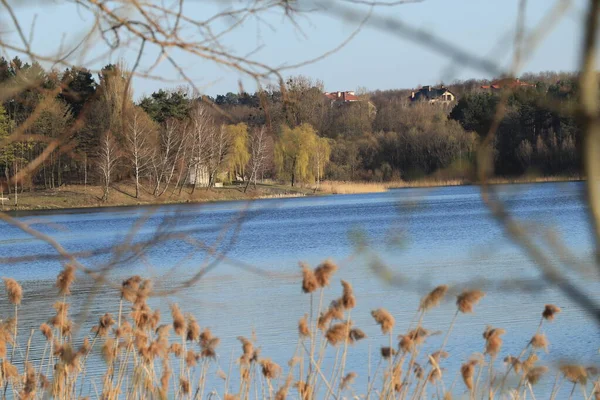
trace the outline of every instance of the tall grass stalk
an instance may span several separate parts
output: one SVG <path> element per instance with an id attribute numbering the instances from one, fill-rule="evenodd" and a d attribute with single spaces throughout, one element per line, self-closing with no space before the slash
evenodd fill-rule
<path id="1" fill-rule="evenodd" d="M 494 376 L 501 376 L 496 363 L 503 341 L 491 342 L 495 329 L 486 329 L 485 364 L 479 359 L 466 359 L 452 384 L 446 391 L 444 376 L 452 376 L 440 365 L 449 355 L 443 351 L 460 312 L 468 314 L 485 294 L 479 291 L 466 291 L 457 296 L 457 306 L 438 353 L 424 354 L 431 346 L 425 345 L 431 333 L 422 327 L 425 314 L 440 303 L 448 286 L 439 286 L 423 299 L 409 326 L 409 331 L 401 336 L 397 351 L 394 345 L 395 317 L 383 308 L 370 311 L 383 334 L 377 339 L 386 344 L 374 361 L 370 343 L 365 367 L 367 371 L 366 386 L 358 390 L 351 386 L 356 374 L 346 372 L 352 346 L 366 335 L 352 321 L 356 303 L 350 283 L 343 281 L 344 294 L 323 311 L 324 293 L 330 285 L 332 266 L 324 263 L 318 275 L 319 285 L 310 290 L 309 310 L 298 324 L 298 338 L 287 372 L 269 359 L 261 357 L 254 331 L 251 342 L 242 338 L 244 353 L 239 362 L 239 385 L 234 380 L 234 355 L 232 351 L 227 375 L 220 367 L 217 349 L 219 340 L 206 328 L 202 333 L 193 318 L 173 305 L 170 321 L 163 320 L 148 304 L 149 287 L 145 288 L 140 277 L 118 301 L 119 312 L 115 322 L 109 314 L 104 314 L 79 348 L 73 348 L 72 323 L 69 319 L 67 291 L 60 292 L 63 302 L 58 302 L 51 320 L 41 325 L 38 333 L 31 331 L 25 348 L 17 349 L 18 333 L 27 330 L 17 318 L 19 310 L 15 307 L 15 326 L 0 321 L 0 340 L 5 339 L 4 356 L 0 379 L 7 397 L 35 400 L 44 398 L 67 399 L 92 396 L 108 400 L 149 398 L 182 400 L 201 399 L 210 391 L 210 398 L 219 394 L 212 386 L 212 375 L 223 380 L 222 393 L 225 399 L 285 399 L 289 390 L 296 390 L 303 400 L 343 398 L 347 392 L 371 400 L 374 392 L 380 400 L 443 398 L 467 390 L 471 399 L 511 396 L 516 399 L 535 398 L 535 385 L 548 368 L 536 365 L 538 350 L 547 347 L 546 336 L 537 337 L 547 320 L 553 319 L 559 308 L 547 305 L 533 339 L 525 346 L 518 359 L 528 356 L 525 361 L 517 363 L 508 362 L 500 386 Z M 549 398 L 559 399 L 563 382 L 572 382 L 569 396 L 592 400 L 600 386 L 593 369 L 572 365 L 560 367 L 564 376 L 557 372 Z M 32 352 L 39 339 L 45 340 L 41 357 Z M 516 384 L 505 378 L 512 372 L 519 378 Z M 312 292 L 319 289 L 319 300 L 316 308 Z M 101 378 L 89 377 L 93 365 Z M 238 393 L 229 393 L 232 386 L 236 387 Z M 131 306 L 131 314 L 125 310 L 128 302 Z M 464 386 L 456 382 L 462 375 Z M 99 355 L 105 360 L 98 365 Z M 18 370 L 21 365 L 26 366 L 25 371 Z M 33 386 L 31 376 L 38 383 Z M 484 368 L 489 376 L 484 379 Z"/>

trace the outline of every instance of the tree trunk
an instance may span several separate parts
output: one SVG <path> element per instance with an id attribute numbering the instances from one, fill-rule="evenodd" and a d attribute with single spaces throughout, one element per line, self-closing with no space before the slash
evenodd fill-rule
<path id="1" fill-rule="evenodd" d="M 87 153 L 85 153 L 84 158 L 84 191 L 88 190 L 87 189 Z"/>
<path id="2" fill-rule="evenodd" d="M 106 175 L 105 184 L 104 188 L 103 201 L 108 201 L 109 195 L 109 194 L 110 174 L 111 176 L 110 171 L 108 171 Z"/>
<path id="3" fill-rule="evenodd" d="M 44 185 L 44 189 L 48 189 L 47 173 L 46 170 L 46 163 L 44 160 L 43 165 L 43 169 Z"/>
<path id="4" fill-rule="evenodd" d="M 291 186 L 294 187 L 295 179 L 295 171 L 296 159 L 294 159 L 292 164 L 291 181 Z"/>
<path id="5" fill-rule="evenodd" d="M 153 192 L 153 196 L 158 197 L 157 194 L 160 187 L 160 181 L 162 178 L 161 176 L 157 176 L 157 181 Z"/>
<path id="6" fill-rule="evenodd" d="M 254 169 L 251 173 L 251 175 L 247 181 L 244 189 L 244 192 L 245 194 L 252 180 L 252 177 L 256 175 L 255 174 Z M 254 186 L 256 190 L 256 183 Z"/>
<path id="7" fill-rule="evenodd" d="M 180 169 L 177 180 L 176 179 L 176 184 L 172 192 L 170 198 L 174 194 L 178 187 L 180 188 L 179 193 L 180 195 L 183 185 L 182 179 L 184 174 L 183 173 L 183 169 L 184 168 Z M 185 170 L 185 177 L 187 177 L 188 171 L 187 167 Z"/>
<path id="8" fill-rule="evenodd" d="M 14 164 L 14 178 L 15 182 L 14 191 L 14 199 L 15 199 L 14 203 L 15 207 L 18 207 L 18 191 L 17 168 L 17 162 L 15 159 Z"/>
<path id="9" fill-rule="evenodd" d="M 8 194 L 9 195 L 11 194 L 10 177 L 10 172 L 8 166 L 5 166 L 5 175 L 7 184 Z"/>
<path id="10" fill-rule="evenodd" d="M 136 165 L 135 172 L 135 195 L 136 199 L 139 198 L 139 169 Z"/>
<path id="11" fill-rule="evenodd" d="M 181 184 L 179 188 L 179 192 L 178 195 L 181 196 L 182 191 L 184 186 L 185 186 L 187 181 L 189 178 L 190 169 L 188 165 L 188 167 L 185 176 L 184 180 Z"/>
<path id="12" fill-rule="evenodd" d="M 53 154 L 54 154 L 53 151 L 50 155 L 51 174 L 50 186 L 52 190 L 53 189 L 55 188 L 55 183 L 54 174 L 55 166 Z"/>
<path id="13" fill-rule="evenodd" d="M 315 193 L 317 189 L 318 190 L 320 182 L 320 155 L 318 152 L 317 157 L 317 182 L 315 191 Z"/>
<path id="14" fill-rule="evenodd" d="M 195 168 L 195 172 L 193 185 L 191 193 L 193 195 L 196 189 L 198 178 L 199 168 L 198 163 L 197 163 L 194 168 Z"/>
<path id="15" fill-rule="evenodd" d="M 62 180 L 61 163 L 61 158 L 62 158 L 59 154 L 57 162 L 58 166 L 57 176 L 58 182 L 58 187 L 61 187 L 62 185 Z"/>

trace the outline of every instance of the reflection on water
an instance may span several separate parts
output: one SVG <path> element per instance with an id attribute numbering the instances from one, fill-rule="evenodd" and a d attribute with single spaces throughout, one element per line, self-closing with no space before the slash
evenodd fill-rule
<path id="1" fill-rule="evenodd" d="M 132 227 L 136 227 L 135 243 L 153 239 L 158 229 L 161 233 L 189 235 L 191 241 L 173 237 L 145 249 L 144 258 L 125 254 L 125 261 L 118 261 L 110 276 L 114 283 L 129 275 L 162 276 L 157 284 L 160 289 L 173 288 L 215 259 L 199 249 L 199 243 L 228 256 L 195 285 L 174 295 L 151 300 L 168 317 L 168 302 L 180 302 L 184 311 L 194 313 L 202 327 L 209 327 L 223 340 L 219 350 L 221 367 L 227 371 L 232 349 L 240 351 L 236 336 L 256 334 L 262 354 L 285 366 L 297 344 L 296 321 L 309 310 L 309 298 L 300 291 L 298 260 L 314 264 L 332 257 L 341 267 L 326 295 L 324 305 L 341 294 L 340 277 L 353 283 L 358 303 L 352 314 L 355 325 L 363 329 L 370 337 L 351 348 L 346 370 L 358 372 L 357 387 L 366 382 L 369 351 L 374 364 L 380 346 L 388 344 L 369 315 L 372 309 L 384 306 L 396 316 L 398 334 L 407 330 L 424 289 L 443 283 L 452 284 L 485 279 L 488 293 L 473 315 L 461 315 L 446 347 L 451 356 L 445 365 L 450 374 L 443 379 L 451 383 L 462 362 L 472 353 L 483 351 L 482 333 L 487 324 L 507 329 L 502 355 L 519 353 L 536 329 L 544 303 L 555 303 L 564 309 L 555 322 L 544 329 L 551 342 L 550 353 L 542 357 L 542 363 L 572 358 L 584 363 L 597 363 L 598 329 L 584 313 L 551 286 L 535 293 L 509 292 L 488 285 L 510 279 L 528 283 L 540 283 L 539 272 L 490 217 L 475 186 L 432 189 L 404 189 L 374 194 L 257 201 L 251 204 L 228 203 L 141 208 L 127 208 L 18 215 L 20 219 L 58 240 L 67 250 L 87 256 L 84 263 L 98 268 L 114 260 L 112 254 L 90 252 L 125 243 Z M 534 233 L 550 228 L 560 235 L 577 260 L 589 261 L 591 249 L 584 207 L 580 199 L 581 183 L 502 186 L 501 190 L 508 208 L 517 217 L 527 222 Z M 25 296 L 20 314 L 21 336 L 36 328 L 52 313 L 51 304 L 57 300 L 54 280 L 61 267 L 59 260 L 45 258 L 0 266 L 0 274 L 18 279 L 24 286 Z M 97 288 L 87 279 L 80 276 L 71 299 L 76 318 L 84 311 L 92 315 L 78 332 L 83 336 L 102 313 L 118 311 L 118 290 L 105 285 Z M 396 271 L 413 280 L 411 286 L 391 287 L 375 277 L 364 254 L 353 255 L 352 233 L 358 230 L 367 237 L 370 248 Z M 5 224 L 0 227 L 0 257 L 15 257 L 54 254 L 52 248 Z M 456 309 L 451 299 L 424 317 L 425 328 L 446 331 Z M 423 352 L 437 349 L 443 339 L 441 335 L 430 339 Z M 599 285 L 593 279 L 582 283 L 590 293 L 597 293 Z M 43 342 L 34 340 L 33 358 L 41 356 Z M 2 316 L 12 312 L 4 301 L 0 303 Z M 547 378 L 540 385 L 550 387 L 553 379 Z M 246 269 L 250 265 L 265 273 Z M 143 217 L 143 224 L 135 225 Z"/>

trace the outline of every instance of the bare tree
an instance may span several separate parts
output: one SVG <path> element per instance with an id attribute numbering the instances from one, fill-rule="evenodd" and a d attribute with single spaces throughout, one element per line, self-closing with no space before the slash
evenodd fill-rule
<path id="1" fill-rule="evenodd" d="M 266 129 L 264 126 L 260 128 L 252 130 L 250 141 L 250 161 L 249 163 L 250 175 L 243 192 L 246 192 L 251 181 L 256 189 L 257 175 L 262 172 L 265 166 L 265 162 L 267 157 L 267 138 Z"/>
<path id="2" fill-rule="evenodd" d="M 192 193 L 194 192 L 199 182 L 198 178 L 207 171 L 207 146 L 209 137 L 214 130 L 214 123 L 205 106 L 198 104 L 190 113 L 192 144 L 192 155 L 189 159 L 189 164 L 190 172 L 193 168 Z"/>
<path id="3" fill-rule="evenodd" d="M 120 157 L 118 145 L 111 132 L 109 130 L 101 140 L 98 158 L 98 166 L 101 176 L 103 187 L 103 195 L 102 200 L 107 201 L 109 197 L 109 190 L 115 168 L 117 167 Z"/>
<path id="4" fill-rule="evenodd" d="M 140 178 L 147 170 L 151 164 L 153 153 L 151 145 L 154 128 L 152 123 L 144 112 L 139 109 L 135 109 L 132 114 L 128 127 L 125 131 L 127 158 L 133 170 L 135 182 L 135 197 L 139 199 Z"/>
<path id="5" fill-rule="evenodd" d="M 216 177 L 228 153 L 230 145 L 230 139 L 225 125 L 223 125 L 219 128 L 210 130 L 208 145 L 208 155 L 207 164 L 209 175 L 209 183 L 207 189 L 209 189 L 214 185 Z"/>
<path id="6" fill-rule="evenodd" d="M 160 149 L 153 159 L 152 167 L 154 172 L 155 184 L 153 192 L 154 196 L 159 197 L 168 189 L 174 175 L 177 163 L 182 160 L 180 159 L 184 146 L 184 134 L 185 126 L 174 119 L 166 120 L 166 123 L 161 131 L 160 138 L 161 144 Z"/>

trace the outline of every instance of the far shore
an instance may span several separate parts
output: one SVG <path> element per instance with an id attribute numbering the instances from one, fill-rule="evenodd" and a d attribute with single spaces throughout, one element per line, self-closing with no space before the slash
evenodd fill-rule
<path id="1" fill-rule="evenodd" d="M 102 200 L 102 190 L 101 186 L 66 185 L 53 189 L 26 190 L 18 194 L 18 207 L 14 206 L 14 194 L 4 194 L 4 205 L 0 207 L 1 211 L 32 211 L 122 207 L 148 206 L 203 203 L 229 201 L 244 201 L 264 199 L 349 194 L 361 194 L 385 192 L 391 189 L 414 188 L 432 188 L 436 187 L 477 185 L 480 183 L 464 179 L 455 179 L 449 180 L 427 178 L 413 181 L 373 182 L 355 182 L 323 181 L 315 191 L 315 186 L 292 186 L 274 183 L 250 185 L 245 193 L 243 185 L 228 185 L 221 188 L 198 188 L 192 192 L 192 188 L 170 189 L 162 196 L 156 197 L 144 190 L 137 199 L 133 185 L 128 183 L 119 183 L 112 186 L 108 202 Z M 491 185 L 580 181 L 584 178 L 577 176 L 553 176 L 549 177 L 526 177 L 504 178 L 498 177 L 489 179 L 487 183 Z"/>

